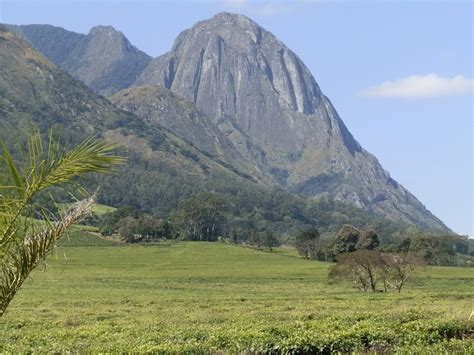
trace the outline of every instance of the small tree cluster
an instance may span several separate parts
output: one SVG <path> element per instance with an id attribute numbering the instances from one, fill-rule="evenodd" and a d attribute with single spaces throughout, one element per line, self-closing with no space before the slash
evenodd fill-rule
<path id="1" fill-rule="evenodd" d="M 257 231 L 250 231 L 248 240 L 249 244 L 257 248 L 257 249 L 266 248 L 271 252 L 272 252 L 274 247 L 276 247 L 280 245 L 279 241 L 273 233 L 269 231 L 266 231 L 262 233 Z"/>
<path id="2" fill-rule="evenodd" d="M 218 195 L 211 193 L 205 192 L 196 195 L 181 202 L 179 208 L 172 213 L 171 218 L 180 233 L 181 239 L 200 241 L 216 241 L 221 233 L 225 223 L 225 219 L 222 213 L 226 208 L 224 200 Z"/>
<path id="3" fill-rule="evenodd" d="M 390 289 L 394 289 L 401 293 L 402 288 L 418 266 L 422 265 L 421 259 L 412 255 L 407 255 L 388 253 L 384 253 L 372 250 L 358 250 L 353 252 L 340 254 L 337 258 L 337 263 L 330 268 L 329 275 L 329 279 L 334 281 L 341 280 L 350 280 L 354 283 L 356 287 L 365 292 L 369 290 L 373 292 L 377 292 L 377 285 L 382 284 L 384 293 Z"/>
<path id="4" fill-rule="evenodd" d="M 163 221 L 148 214 L 144 214 L 135 218 L 128 216 L 119 220 L 118 223 L 117 233 L 121 238 L 130 243 L 145 241 L 150 241 L 154 239 L 169 239 L 172 234 L 172 230 L 171 226 L 167 221 Z"/>
<path id="5" fill-rule="evenodd" d="M 295 246 L 299 254 L 305 259 L 316 259 L 321 252 L 322 246 L 320 239 L 320 235 L 317 229 L 313 228 L 300 232 L 296 237 Z"/>
<path id="6" fill-rule="evenodd" d="M 358 250 L 374 250 L 378 248 L 380 243 L 377 234 L 374 230 L 370 230 L 362 231 L 350 225 L 344 225 L 340 230 L 337 235 L 334 244 L 333 251 L 334 255 L 336 255 L 351 252 Z"/>

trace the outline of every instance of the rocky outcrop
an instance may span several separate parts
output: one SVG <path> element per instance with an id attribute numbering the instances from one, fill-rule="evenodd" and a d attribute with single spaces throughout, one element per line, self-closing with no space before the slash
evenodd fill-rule
<path id="1" fill-rule="evenodd" d="M 239 153 L 232 142 L 213 124 L 211 119 L 199 111 L 194 104 L 165 88 L 160 86 L 139 86 L 121 91 L 108 98 L 117 107 L 134 114 L 150 124 L 157 124 L 166 128 L 198 149 L 208 155 L 249 176 L 266 184 L 272 184 L 271 178 L 254 166 L 252 162 Z"/>

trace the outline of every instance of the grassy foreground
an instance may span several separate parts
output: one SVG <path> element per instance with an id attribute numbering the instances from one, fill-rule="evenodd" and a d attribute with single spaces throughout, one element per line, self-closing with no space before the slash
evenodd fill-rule
<path id="1" fill-rule="evenodd" d="M 234 352 L 238 351 L 308 353 L 360 350 L 431 353 L 438 352 L 474 353 L 473 324 L 467 321 L 474 304 L 474 269 L 441 267 L 427 268 L 401 294 L 391 293 L 364 294 L 352 289 L 350 285 L 328 285 L 326 277 L 329 264 L 302 260 L 290 252 L 266 253 L 242 247 L 213 243 L 183 243 L 146 246 L 115 246 L 108 242 L 93 241 L 94 247 L 86 246 L 80 231 L 77 246 L 70 239 L 49 258 L 47 270 L 35 272 L 13 302 L 8 312 L 0 321 L 0 352 L 130 351 L 177 352 Z"/>

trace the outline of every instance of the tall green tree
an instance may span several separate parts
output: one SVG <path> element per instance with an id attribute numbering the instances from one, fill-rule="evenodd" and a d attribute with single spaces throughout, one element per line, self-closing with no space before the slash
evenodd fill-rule
<path id="1" fill-rule="evenodd" d="M 89 213 L 95 201 L 95 194 L 88 194 L 76 185 L 75 190 L 87 196 L 82 200 L 73 204 L 66 212 L 57 213 L 36 202 L 38 195 L 53 187 L 66 183 L 83 174 L 93 172 L 97 173 L 109 171 L 115 165 L 123 162 L 123 158 L 111 154 L 116 146 L 104 142 L 88 139 L 69 150 L 63 148 L 59 142 L 53 139 L 51 133 L 48 143 L 44 143 L 38 132 L 28 140 L 27 152 L 17 154 L 23 159 L 15 160 L 10 151 L 2 142 L 0 146 L 2 153 L 0 160 L 0 315 L 4 314 L 11 301 L 31 272 L 49 253 L 58 239 L 63 235 L 68 228 Z M 44 203 L 44 198 L 40 200 Z"/>
<path id="2" fill-rule="evenodd" d="M 356 245 L 356 249 L 359 250 L 363 249 L 368 250 L 374 250 L 378 248 L 380 244 L 377 233 L 374 230 L 370 229 L 371 230 L 362 231 L 360 232 L 358 240 Z"/>
<path id="3" fill-rule="evenodd" d="M 334 247 L 334 254 L 336 255 L 349 252 L 353 252 L 357 249 L 356 246 L 358 242 L 360 234 L 360 230 L 356 228 L 351 225 L 344 225 L 339 231 L 336 237 Z"/>
<path id="4" fill-rule="evenodd" d="M 222 213 L 226 208 L 224 200 L 217 194 L 207 192 L 203 192 L 196 195 L 181 202 L 179 208 L 172 213 L 172 219 L 180 231 L 183 239 L 199 241 L 216 241 L 223 228 L 225 223 L 225 219 Z"/>

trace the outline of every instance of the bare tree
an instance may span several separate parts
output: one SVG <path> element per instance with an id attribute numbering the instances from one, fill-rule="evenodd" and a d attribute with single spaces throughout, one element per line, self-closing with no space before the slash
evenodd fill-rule
<path id="1" fill-rule="evenodd" d="M 377 291 L 377 285 L 382 281 L 385 293 L 391 288 L 395 289 L 400 293 L 402 288 L 418 266 L 423 264 L 421 259 L 412 255 L 406 255 L 387 253 L 371 250 L 358 250 L 354 252 L 341 254 L 337 258 L 337 263 L 331 267 L 328 276 L 330 280 L 338 280 L 351 279 L 360 290 L 366 291 L 370 289 L 373 293 Z"/>
<path id="2" fill-rule="evenodd" d="M 322 247 L 320 240 L 320 235 L 317 229 L 314 228 L 303 231 L 296 236 L 296 240 L 295 245 L 298 252 L 304 259 L 315 259 L 320 252 Z"/>
<path id="3" fill-rule="evenodd" d="M 381 253 L 381 270 L 382 268 L 386 286 L 384 291 L 387 291 L 387 286 L 395 288 L 400 293 L 402 288 L 417 267 L 423 265 L 423 260 L 416 256 L 408 254 L 408 255 L 395 254 L 391 253 Z"/>
<path id="4" fill-rule="evenodd" d="M 376 288 L 379 277 L 378 270 L 380 263 L 380 253 L 376 251 L 364 250 L 358 250 L 353 252 L 341 254 L 337 257 L 337 263 L 330 268 L 329 279 L 344 279 L 351 278 L 358 288 L 366 291 L 370 288 L 372 292 L 376 292 Z"/>

